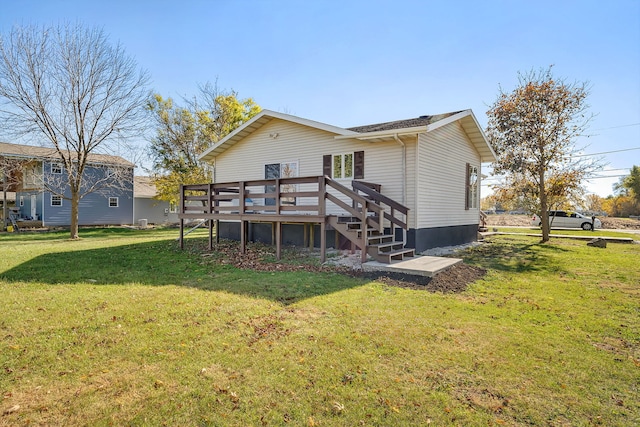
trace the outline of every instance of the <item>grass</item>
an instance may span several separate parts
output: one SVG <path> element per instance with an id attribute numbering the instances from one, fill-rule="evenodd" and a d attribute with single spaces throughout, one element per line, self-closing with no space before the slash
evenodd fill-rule
<path id="1" fill-rule="evenodd" d="M 549 232 L 551 236 L 556 235 L 565 235 L 589 237 L 595 238 L 598 237 L 610 237 L 640 239 L 638 234 L 615 231 L 610 231 L 601 229 L 597 229 L 594 231 L 587 231 L 579 229 L 553 229 Z M 541 229 L 538 227 L 531 227 L 527 228 L 521 227 L 506 227 L 499 226 L 495 227 L 488 227 L 492 232 L 494 228 L 498 230 L 498 232 L 508 233 L 531 234 L 536 234 L 541 235 Z"/>
<path id="2" fill-rule="evenodd" d="M 439 294 L 396 288 L 328 272 L 253 272 L 219 264 L 200 254 L 206 243 L 201 233 L 187 239 L 186 250 L 177 250 L 176 230 L 140 231 L 110 229 L 85 231 L 80 241 L 68 241 L 66 233 L 0 235 L 0 292 L 3 300 L 0 315 L 0 425 L 302 425 L 585 425 L 626 426 L 640 423 L 640 245 L 611 244 L 605 249 L 587 247 L 583 242 L 559 240 L 543 245 L 526 236 L 498 236 L 462 255 L 466 262 L 490 269 L 488 275 L 461 294 Z"/>

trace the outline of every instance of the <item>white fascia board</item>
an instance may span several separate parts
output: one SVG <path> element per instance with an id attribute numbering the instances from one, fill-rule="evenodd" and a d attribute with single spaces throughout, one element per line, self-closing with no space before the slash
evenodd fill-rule
<path id="1" fill-rule="evenodd" d="M 485 141 L 487 146 L 493 157 L 493 160 L 490 161 L 495 161 L 496 158 L 497 160 L 497 156 L 493 148 L 489 142 L 482 128 L 479 124 L 474 114 L 471 111 L 471 117 L 474 121 L 482 137 Z"/>
<path id="2" fill-rule="evenodd" d="M 240 126 L 233 131 L 221 140 L 219 141 L 197 157 L 201 160 L 206 157 L 212 152 L 242 131 L 245 128 L 249 126 L 258 120 L 269 112 L 269 110 L 262 110 L 262 111 Z"/>
<path id="3" fill-rule="evenodd" d="M 467 109 L 441 120 L 439 120 L 427 126 L 429 132 L 451 123 L 452 123 L 465 117 L 472 114 L 472 110 Z"/>
<path id="4" fill-rule="evenodd" d="M 318 129 L 327 131 L 333 133 L 337 133 L 341 135 L 357 135 L 357 132 L 352 131 L 342 128 L 324 123 L 311 120 L 287 114 L 272 111 L 268 110 L 262 110 L 267 111 L 269 116 L 283 120 L 300 124 L 306 126 Z"/>
<path id="5" fill-rule="evenodd" d="M 417 126 L 415 127 L 403 128 L 379 131 L 362 133 L 356 133 L 353 135 L 340 135 L 333 138 L 337 140 L 350 139 L 355 139 L 362 140 L 384 138 L 392 138 L 396 136 L 413 135 L 426 132 L 428 131 L 428 126 Z"/>

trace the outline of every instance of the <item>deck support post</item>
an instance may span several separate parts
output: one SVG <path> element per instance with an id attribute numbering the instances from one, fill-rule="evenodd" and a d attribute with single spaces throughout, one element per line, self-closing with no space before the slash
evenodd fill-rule
<path id="1" fill-rule="evenodd" d="M 241 253 L 244 254 L 246 253 L 246 221 L 242 220 L 240 222 L 240 227 L 241 247 Z"/>
<path id="2" fill-rule="evenodd" d="M 179 245 L 181 249 L 184 249 L 184 219 L 182 218 L 180 218 L 180 226 L 179 241 Z"/>
<path id="3" fill-rule="evenodd" d="M 309 249 L 312 250 L 313 250 L 314 246 L 315 228 L 315 224 L 311 223 L 309 225 Z"/>
<path id="4" fill-rule="evenodd" d="M 320 233 L 321 259 L 321 263 L 324 263 L 326 260 L 326 218 L 324 221 L 320 223 Z"/>
<path id="5" fill-rule="evenodd" d="M 220 236 L 219 229 L 219 221 L 217 218 L 215 221 L 215 231 L 216 235 L 215 236 L 215 240 L 216 244 L 219 244 L 219 234 Z"/>
<path id="6" fill-rule="evenodd" d="M 279 221 L 277 222 L 276 223 L 276 259 L 279 261 L 281 258 L 281 222 Z"/>
<path id="7" fill-rule="evenodd" d="M 210 219 L 208 221 L 208 247 L 209 251 L 212 251 L 213 247 L 213 221 L 214 220 Z"/>
<path id="8" fill-rule="evenodd" d="M 179 210 L 180 213 L 183 214 L 185 213 L 185 203 L 184 205 L 185 196 L 184 185 L 181 184 L 179 190 L 180 195 Z M 179 243 L 180 249 L 184 249 L 184 218 L 180 218 L 180 226 Z"/>

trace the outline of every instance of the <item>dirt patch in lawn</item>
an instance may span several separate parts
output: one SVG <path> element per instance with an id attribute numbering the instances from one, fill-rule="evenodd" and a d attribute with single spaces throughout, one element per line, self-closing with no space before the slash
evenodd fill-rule
<path id="1" fill-rule="evenodd" d="M 390 286 L 435 292 L 452 293 L 459 293 L 465 291 L 468 285 L 480 279 L 486 274 L 486 270 L 480 267 L 459 263 L 443 271 L 438 273 L 433 277 L 418 276 L 392 272 L 368 272 L 358 274 L 359 276 L 378 281 Z"/>
<path id="2" fill-rule="evenodd" d="M 362 271 L 359 266 L 352 263 L 330 263 L 320 264 L 318 258 L 319 252 L 296 248 L 283 248 L 281 261 L 276 261 L 274 247 L 257 243 L 248 244 L 245 255 L 241 253 L 238 242 L 232 241 L 221 241 L 212 252 L 203 251 L 202 256 L 205 262 L 226 265 L 231 265 L 237 268 L 258 271 L 273 272 L 282 271 L 337 272 L 359 278 L 378 281 L 387 285 L 405 288 L 435 292 L 456 293 L 464 291 L 468 285 L 483 277 L 486 273 L 486 269 L 461 263 L 455 265 L 431 277 L 420 276 L 400 273 L 379 271 Z M 333 257 L 340 257 L 344 260 L 359 260 L 359 256 L 343 254 L 336 252 Z"/>

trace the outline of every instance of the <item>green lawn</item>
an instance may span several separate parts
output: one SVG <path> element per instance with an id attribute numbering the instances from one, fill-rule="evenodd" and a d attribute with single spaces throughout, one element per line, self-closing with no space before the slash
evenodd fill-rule
<path id="1" fill-rule="evenodd" d="M 597 229 L 594 231 L 587 231 L 579 229 L 552 229 L 550 232 L 550 236 L 557 235 L 566 235 L 588 237 L 592 238 L 601 237 L 631 238 L 636 240 L 640 240 L 640 235 L 629 232 L 611 231 L 603 229 Z M 508 233 L 529 234 L 534 234 L 541 235 L 541 229 L 538 227 L 511 227 L 498 226 L 494 227 L 489 227 L 490 231 L 497 229 L 498 232 Z"/>
<path id="2" fill-rule="evenodd" d="M 439 294 L 393 287 L 331 272 L 258 272 L 236 269 L 201 253 L 206 243 L 202 233 L 187 238 L 185 251 L 177 249 L 176 230 L 138 231 L 109 229 L 82 231 L 80 241 L 67 241 L 67 233 L 0 235 L 0 425 L 66 425 L 357 426 L 474 425 L 627 426 L 640 424 L 640 245 L 610 243 L 606 249 L 587 247 L 583 241 L 555 240 L 542 246 L 537 239 L 520 236 L 493 236 L 488 243 L 463 253 L 466 262 L 488 268 L 488 274 L 462 294 Z"/>

